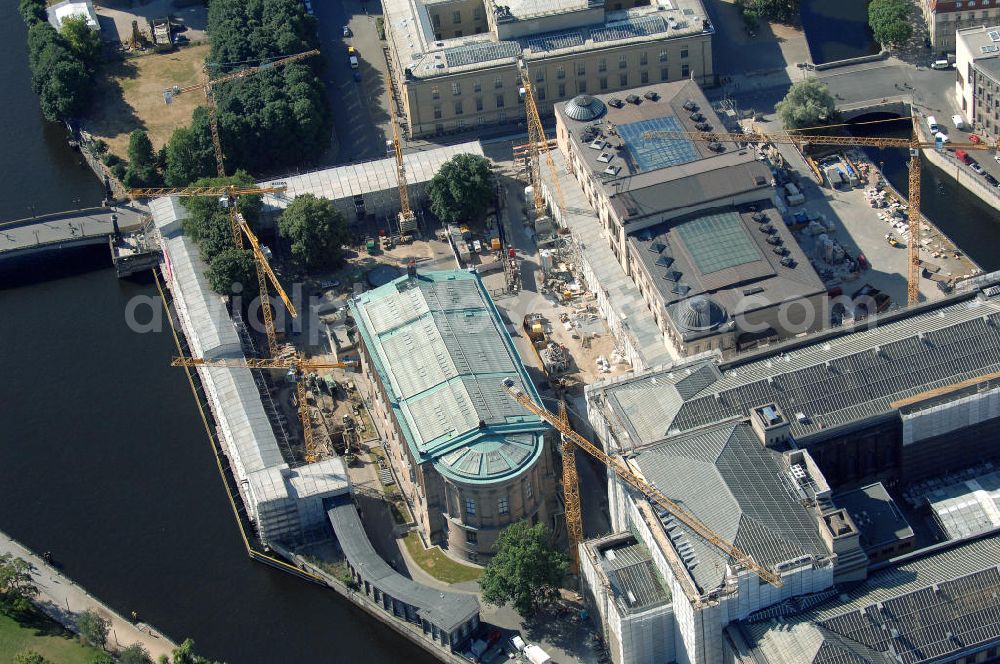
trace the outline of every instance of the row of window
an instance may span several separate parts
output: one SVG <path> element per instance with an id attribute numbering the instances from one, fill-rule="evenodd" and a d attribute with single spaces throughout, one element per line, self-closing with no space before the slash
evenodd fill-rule
<path id="1" fill-rule="evenodd" d="M 630 84 L 628 72 L 621 72 L 618 83 L 620 88 L 627 88 Z M 556 89 L 556 98 L 561 99 L 567 96 L 566 83 L 558 83 Z M 454 115 L 462 115 L 465 111 L 464 100 L 455 100 L 454 105 Z M 601 76 L 598 81 L 599 91 L 605 91 L 609 89 L 609 81 L 607 76 Z M 649 72 L 644 70 L 639 72 L 639 84 L 644 85 L 650 82 Z M 505 96 L 499 93 L 495 98 L 495 109 L 505 108 Z M 587 82 L 582 80 L 576 83 L 576 94 L 582 94 L 587 92 Z M 482 112 L 484 108 L 484 102 L 482 97 L 475 97 L 475 112 Z M 536 90 L 536 98 L 540 101 L 544 101 L 547 96 L 546 88 L 541 87 Z M 433 119 L 441 119 L 443 114 L 441 105 L 434 105 L 433 110 Z M 660 69 L 660 81 L 669 81 L 669 69 L 665 67 Z M 681 78 L 687 78 L 690 74 L 689 65 L 681 65 Z M 459 83 L 452 83 L 453 94 L 458 97 L 461 93 Z M 439 100 L 440 96 L 436 87 L 432 89 L 432 99 Z M 479 93 L 478 84 L 474 90 Z"/>
<path id="2" fill-rule="evenodd" d="M 457 10 L 452 12 L 452 24 L 458 25 L 462 23 L 462 16 L 460 11 Z M 473 21 L 480 21 L 483 19 L 481 7 L 478 6 L 474 8 L 473 15 Z M 441 27 L 441 16 L 438 14 L 433 14 L 432 18 L 434 27 Z"/>
<path id="3" fill-rule="evenodd" d="M 497 504 L 498 510 L 498 514 L 502 516 L 509 514 L 509 497 L 505 495 L 498 498 Z M 465 497 L 465 510 L 466 516 L 475 516 L 477 513 L 477 505 L 475 499 L 471 497 Z M 530 481 L 525 484 L 526 498 L 530 501 L 533 496 L 533 488 Z"/>
<path id="4" fill-rule="evenodd" d="M 623 54 L 619 57 L 618 66 L 619 69 L 628 69 L 629 63 L 627 54 Z M 587 71 L 586 68 L 586 63 L 576 63 L 575 68 L 576 76 L 585 76 Z M 556 68 L 556 79 L 564 79 L 566 76 L 566 69 L 564 65 L 558 65 Z M 545 69 L 541 68 L 536 70 L 535 78 L 536 82 L 541 83 L 545 81 Z M 639 66 L 647 66 L 649 61 L 648 53 L 642 51 L 639 55 Z M 601 58 L 598 62 L 598 72 L 607 72 L 607 58 Z M 659 52 L 658 61 L 664 63 L 669 61 L 668 51 L 664 50 Z M 680 59 L 685 60 L 689 58 L 689 50 L 686 46 L 681 48 L 680 53 Z"/>

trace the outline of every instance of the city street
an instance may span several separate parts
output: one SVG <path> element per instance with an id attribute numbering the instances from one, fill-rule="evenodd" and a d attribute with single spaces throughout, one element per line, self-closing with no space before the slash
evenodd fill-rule
<path id="1" fill-rule="evenodd" d="M 380 3 L 375 0 L 343 0 L 339 2 L 325 2 L 317 0 L 312 5 L 319 25 L 318 36 L 328 64 L 322 74 L 332 108 L 335 132 L 339 143 L 339 152 L 334 151 L 323 160 L 328 165 L 370 160 L 385 157 L 385 140 L 390 137 L 384 74 L 386 65 L 383 53 L 383 42 L 378 39 L 376 28 L 376 18 L 381 12 Z M 361 81 L 354 81 L 354 71 L 348 62 L 347 46 L 353 46 L 357 51 Z M 343 32 L 343 25 L 348 25 L 354 36 L 344 38 Z"/>

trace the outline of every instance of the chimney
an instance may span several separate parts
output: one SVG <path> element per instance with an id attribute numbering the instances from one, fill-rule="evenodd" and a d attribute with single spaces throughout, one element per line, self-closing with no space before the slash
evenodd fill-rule
<path id="1" fill-rule="evenodd" d="M 406 269 L 407 277 L 410 278 L 414 278 L 416 275 L 416 270 L 415 259 L 411 258 L 407 261 Z"/>

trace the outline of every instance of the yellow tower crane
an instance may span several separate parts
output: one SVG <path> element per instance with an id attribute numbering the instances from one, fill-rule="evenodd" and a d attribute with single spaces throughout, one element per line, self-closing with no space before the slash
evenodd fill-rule
<path id="1" fill-rule="evenodd" d="M 128 194 L 133 198 L 152 198 L 164 196 L 196 197 L 205 196 L 222 197 L 227 201 L 231 223 L 236 233 L 234 239 L 238 238 L 237 247 L 243 248 L 243 237 L 246 236 L 256 260 L 255 264 L 260 290 L 260 302 L 269 352 L 273 356 L 278 354 L 277 341 L 267 284 L 271 284 L 293 318 L 297 317 L 297 310 L 277 278 L 261 244 L 233 202 L 237 196 L 284 192 L 285 186 L 265 187 L 243 187 L 232 185 L 222 186 L 131 189 Z"/>
<path id="2" fill-rule="evenodd" d="M 564 434 L 562 438 L 561 450 L 562 454 L 562 482 L 565 504 L 567 532 L 570 556 L 570 572 L 575 575 L 579 573 L 579 546 L 583 539 L 582 514 L 580 502 L 579 485 L 575 456 L 575 445 L 571 438 Z M 572 431 L 568 416 L 565 400 L 559 400 L 559 418 L 565 428 Z"/>
<path id="3" fill-rule="evenodd" d="M 768 134 L 761 132 L 733 133 L 721 132 L 696 132 L 663 130 L 643 132 L 643 139 L 682 139 L 716 143 L 733 142 L 746 144 L 757 143 L 791 144 L 801 148 L 806 145 L 851 146 L 909 149 L 910 157 L 908 171 L 909 232 L 910 236 L 908 244 L 907 298 L 909 306 L 919 302 L 919 280 L 921 275 L 920 240 L 922 217 L 920 210 L 920 188 L 921 184 L 920 153 L 922 149 L 939 149 L 939 143 L 920 140 L 915 126 L 910 138 L 862 137 L 840 136 L 796 133 Z M 967 150 L 996 150 L 996 143 L 949 143 L 949 148 Z"/>
<path id="4" fill-rule="evenodd" d="M 392 141 L 396 166 L 397 180 L 401 209 L 398 219 L 400 235 L 404 235 L 416 229 L 416 218 L 410 204 L 407 180 L 405 170 L 399 124 L 396 112 L 396 99 L 393 85 L 388 72 L 385 73 L 385 80 L 389 96 L 388 103 L 390 114 L 390 122 L 392 134 Z"/>
<path id="5" fill-rule="evenodd" d="M 552 413 L 532 400 L 511 378 L 506 378 L 502 384 L 504 389 L 516 402 L 554 427 L 567 439 L 601 462 L 612 471 L 624 482 L 644 495 L 669 513 L 705 542 L 718 549 L 740 566 L 754 573 L 763 580 L 777 588 L 783 587 L 783 582 L 779 575 L 755 562 L 750 555 L 726 540 L 706 526 L 691 512 L 676 503 L 646 481 L 619 458 L 611 456 L 585 438 L 576 433 L 561 417 Z"/>
<path id="6" fill-rule="evenodd" d="M 558 173 L 550 151 L 549 142 L 546 138 L 535 99 L 534 91 L 527 66 L 523 60 L 519 60 L 518 64 L 522 87 L 521 93 L 523 97 L 528 127 L 528 141 L 529 169 L 533 192 L 533 199 L 536 218 L 544 216 L 546 207 L 542 189 L 540 157 L 544 155 L 556 193 L 557 202 L 560 210 L 565 210 L 565 203 L 558 177 Z"/>
<path id="7" fill-rule="evenodd" d="M 307 402 L 307 394 L 305 376 L 307 371 L 338 368 L 347 369 L 356 369 L 358 364 L 351 362 L 329 362 L 306 359 L 296 354 L 287 358 L 278 358 L 258 359 L 254 358 L 238 359 L 210 359 L 187 357 L 174 357 L 170 366 L 192 368 L 200 367 L 213 368 L 243 368 L 259 370 L 284 369 L 295 376 L 296 392 L 300 419 L 303 429 L 303 438 L 306 462 L 311 463 L 318 459 L 313 430 L 311 411 Z"/>

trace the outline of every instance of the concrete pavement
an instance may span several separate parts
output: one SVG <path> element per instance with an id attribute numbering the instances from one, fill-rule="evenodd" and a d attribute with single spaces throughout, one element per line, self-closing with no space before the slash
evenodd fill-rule
<path id="1" fill-rule="evenodd" d="M 75 616 L 87 610 L 94 610 L 111 621 L 108 639 L 108 649 L 115 650 L 137 643 L 144 645 L 154 660 L 161 655 L 170 656 L 177 644 L 144 623 L 132 623 L 104 604 L 46 562 L 5 533 L 0 532 L 0 554 L 8 553 L 25 560 L 33 566 L 32 576 L 40 592 L 35 604 L 46 614 L 68 628 L 75 631 Z"/>

